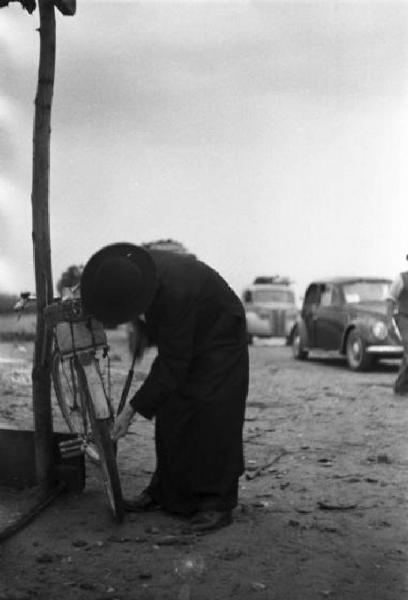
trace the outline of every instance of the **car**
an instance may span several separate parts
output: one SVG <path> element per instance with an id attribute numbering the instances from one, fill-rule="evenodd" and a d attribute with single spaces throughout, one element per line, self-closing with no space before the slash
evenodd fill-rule
<path id="1" fill-rule="evenodd" d="M 338 277 L 330 279 L 313 281 L 307 286 L 301 310 L 295 324 L 292 339 L 293 357 L 304 361 L 313 350 L 333 352 L 345 357 L 351 370 L 356 371 L 364 371 L 369 369 L 381 358 L 400 358 L 404 352 L 395 323 L 388 318 L 386 312 L 386 300 L 391 283 L 390 279 L 378 277 Z"/>
<path id="2" fill-rule="evenodd" d="M 244 289 L 242 296 L 246 317 L 248 343 L 252 344 L 255 337 L 266 338 L 285 338 L 288 343 L 298 312 L 295 294 L 289 279 L 275 275 L 276 276 L 257 276 L 253 282 Z"/>

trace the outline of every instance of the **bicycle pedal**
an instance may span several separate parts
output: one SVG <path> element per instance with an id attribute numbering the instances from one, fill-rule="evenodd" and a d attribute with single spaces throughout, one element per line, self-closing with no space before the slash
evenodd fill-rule
<path id="1" fill-rule="evenodd" d="M 61 454 L 61 458 L 64 459 L 82 456 L 84 453 L 84 448 L 78 448 L 68 450 L 64 450 L 60 452 Z"/>
<path id="2" fill-rule="evenodd" d="M 59 448 L 62 458 L 69 458 L 82 455 L 84 452 L 85 447 L 84 440 L 80 438 L 75 438 L 77 439 L 73 439 L 59 442 Z"/>
<path id="3" fill-rule="evenodd" d="M 60 449 L 65 448 L 73 447 L 84 444 L 84 439 L 81 437 L 75 437 L 77 438 L 73 438 L 66 440 L 60 441 L 59 444 Z"/>
<path id="4" fill-rule="evenodd" d="M 84 451 L 82 450 L 77 450 L 79 451 L 67 452 L 61 453 L 61 456 L 62 460 L 66 460 L 72 458 L 77 458 L 84 455 Z"/>

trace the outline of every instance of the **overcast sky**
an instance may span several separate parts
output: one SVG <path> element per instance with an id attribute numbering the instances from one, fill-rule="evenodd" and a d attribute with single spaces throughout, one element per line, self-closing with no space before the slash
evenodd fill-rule
<path id="1" fill-rule="evenodd" d="M 161 238 L 174 238 L 222 273 L 237 292 L 258 274 L 281 273 L 295 280 L 301 293 L 309 280 L 319 276 L 352 274 L 393 276 L 407 265 L 408 234 L 408 2 L 383 2 L 194 2 L 95 2 L 79 0 L 75 17 L 57 16 L 57 61 L 52 118 L 50 216 L 53 274 L 55 283 L 68 265 L 83 263 L 101 246 L 116 241 L 145 242 Z M 38 63 L 38 10 L 30 16 L 14 3 L 0 12 L 0 291 L 34 288 L 31 229 L 32 122 Z"/>

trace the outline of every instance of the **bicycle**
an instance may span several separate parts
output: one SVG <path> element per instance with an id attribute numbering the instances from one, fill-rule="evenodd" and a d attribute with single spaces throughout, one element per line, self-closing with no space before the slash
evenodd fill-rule
<path id="1" fill-rule="evenodd" d="M 84 314 L 80 298 L 75 296 L 75 292 L 68 297 L 54 299 L 44 310 L 44 320 L 53 333 L 53 346 L 51 364 L 51 373 L 56 399 L 63 417 L 71 433 L 76 434 L 76 438 L 60 443 L 61 456 L 68 457 L 84 452 L 91 461 L 100 467 L 104 485 L 113 517 L 118 522 L 123 521 L 124 513 L 121 486 L 116 460 L 116 446 L 110 436 L 110 430 L 114 420 L 114 410 L 110 395 L 111 386 L 109 349 L 106 333 L 102 324 L 91 315 Z M 35 296 L 24 292 L 15 306 L 15 311 L 22 311 L 29 302 L 35 301 Z M 122 409 L 130 386 L 129 373 L 117 413 Z"/>

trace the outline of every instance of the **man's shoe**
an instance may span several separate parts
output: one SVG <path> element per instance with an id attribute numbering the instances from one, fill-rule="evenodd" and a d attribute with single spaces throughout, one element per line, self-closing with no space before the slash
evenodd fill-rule
<path id="1" fill-rule="evenodd" d="M 142 492 L 133 500 L 127 500 L 123 499 L 123 507 L 126 512 L 145 512 L 157 509 L 159 506 L 157 502 L 146 492 Z"/>
<path id="2" fill-rule="evenodd" d="M 194 533 L 204 533 L 216 530 L 231 524 L 232 522 L 232 512 L 228 510 L 229 511 L 203 511 L 196 514 L 190 521 L 189 530 Z"/>

